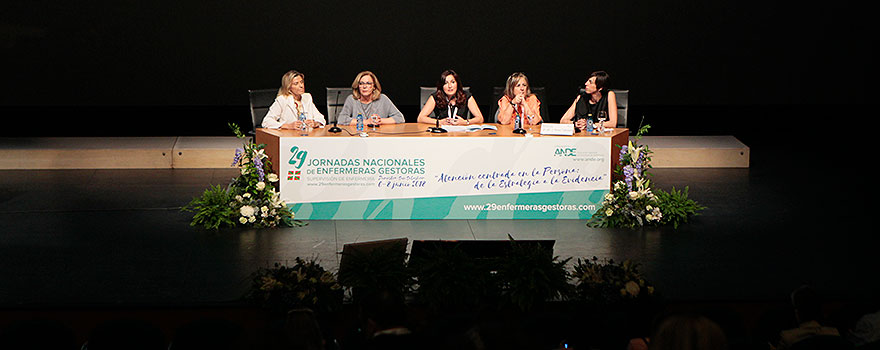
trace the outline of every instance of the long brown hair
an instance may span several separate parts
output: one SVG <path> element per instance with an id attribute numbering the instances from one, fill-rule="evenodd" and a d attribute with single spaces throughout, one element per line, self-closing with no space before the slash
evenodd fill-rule
<path id="1" fill-rule="evenodd" d="M 454 98 L 456 105 L 460 108 L 467 105 L 466 96 L 464 92 L 462 83 L 457 73 L 452 70 L 447 70 L 442 73 L 438 82 L 437 83 L 437 90 L 434 96 L 437 108 L 446 108 L 449 101 L 444 91 L 443 87 L 446 82 L 446 78 L 451 75 L 457 83 L 457 90 L 455 93 Z"/>

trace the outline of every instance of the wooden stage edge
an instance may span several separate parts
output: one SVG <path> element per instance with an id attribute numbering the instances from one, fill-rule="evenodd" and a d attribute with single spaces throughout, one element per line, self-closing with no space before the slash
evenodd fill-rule
<path id="1" fill-rule="evenodd" d="M 4 153 L 0 159 L 0 170 L 74 169 L 183 169 L 206 168 L 230 168 L 236 148 L 242 147 L 242 141 L 235 137 L 172 136 L 168 137 L 94 137 L 0 138 L 0 149 Z M 653 168 L 749 168 L 749 147 L 730 135 L 718 136 L 646 136 L 641 138 L 641 143 L 649 146 L 653 153 L 652 162 Z"/>

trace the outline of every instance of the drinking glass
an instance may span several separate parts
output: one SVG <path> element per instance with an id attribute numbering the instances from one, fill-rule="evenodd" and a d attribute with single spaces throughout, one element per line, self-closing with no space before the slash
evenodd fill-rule
<path id="1" fill-rule="evenodd" d="M 376 131 L 377 129 L 375 128 L 379 125 L 380 119 L 378 115 L 379 114 L 373 114 L 370 116 L 372 128 L 372 131 Z"/>
<path id="2" fill-rule="evenodd" d="M 600 111 L 598 115 L 599 127 L 598 126 L 599 134 L 601 135 L 605 133 L 605 128 L 604 123 L 607 119 L 607 112 L 605 111 Z"/>

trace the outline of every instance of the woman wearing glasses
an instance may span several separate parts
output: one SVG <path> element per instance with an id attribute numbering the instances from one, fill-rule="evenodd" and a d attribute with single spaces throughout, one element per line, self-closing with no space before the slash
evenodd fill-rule
<path id="1" fill-rule="evenodd" d="M 588 119 L 598 123 L 600 112 L 607 113 L 607 119 L 603 123 L 606 128 L 611 128 L 616 127 L 618 114 L 616 96 L 614 92 L 607 89 L 609 81 L 609 75 L 603 71 L 596 71 L 591 74 L 584 84 L 584 91 L 579 93 L 571 106 L 564 114 L 559 123 L 565 123 L 574 122 L 575 126 L 580 129 L 584 129 Z"/>
<path id="2" fill-rule="evenodd" d="M 498 100 L 498 112 L 497 119 L 499 124 L 507 125 L 514 121 L 517 111 L 522 117 L 522 124 L 523 126 L 540 124 L 542 120 L 540 113 L 540 102 L 534 93 L 532 95 L 528 80 L 524 73 L 517 72 L 510 75 L 507 81 L 503 96 Z"/>
<path id="3" fill-rule="evenodd" d="M 356 117 L 359 112 L 363 115 L 365 124 L 392 124 L 405 122 L 404 116 L 387 96 L 381 93 L 381 86 L 375 74 L 369 71 L 363 71 L 358 74 L 352 84 L 352 94 L 351 98 L 347 98 L 337 119 L 339 124 L 348 124 L 355 125 L 357 121 Z M 376 117 L 370 118 L 375 115 Z"/>
<path id="4" fill-rule="evenodd" d="M 453 70 L 446 70 L 441 75 L 437 85 L 437 91 L 428 98 L 418 117 L 417 122 L 435 124 L 440 118 L 440 124 L 447 125 L 461 125 L 482 123 L 484 119 L 478 106 L 473 97 L 470 93 L 463 90 L 459 76 Z"/>
<path id="5" fill-rule="evenodd" d="M 262 121 L 262 127 L 267 128 L 280 129 L 300 129 L 303 123 L 299 119 L 300 115 L 304 113 L 306 117 L 304 123 L 309 127 L 317 127 L 325 124 L 324 116 L 319 112 L 313 102 L 312 96 L 308 93 L 304 93 L 304 75 L 294 70 L 290 70 L 282 76 L 282 85 L 273 103 Z"/>

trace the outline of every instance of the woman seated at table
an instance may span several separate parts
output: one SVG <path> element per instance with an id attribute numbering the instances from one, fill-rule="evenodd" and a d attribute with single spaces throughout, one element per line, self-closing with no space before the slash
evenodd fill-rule
<path id="1" fill-rule="evenodd" d="M 604 123 L 605 128 L 611 128 L 616 127 L 618 115 L 616 96 L 614 92 L 607 89 L 609 81 L 609 75 L 603 71 L 597 71 L 592 73 L 585 83 L 583 92 L 580 92 L 570 107 L 561 118 L 560 123 L 565 123 L 574 122 L 575 126 L 580 129 L 585 129 L 588 118 L 594 122 L 598 122 L 599 112 L 606 112 L 608 118 Z"/>
<path id="2" fill-rule="evenodd" d="M 261 123 L 263 128 L 284 129 L 300 129 L 303 122 L 299 121 L 300 114 L 305 113 L 306 118 L 304 122 L 308 127 L 318 127 L 325 124 L 324 116 L 319 112 L 313 102 L 312 96 L 308 93 L 304 93 L 304 75 L 294 70 L 290 70 L 282 76 L 282 84 L 274 101 Z"/>
<path id="3" fill-rule="evenodd" d="M 498 102 L 498 112 L 497 119 L 499 124 L 507 125 L 513 123 L 518 111 L 522 117 L 522 124 L 523 126 L 540 124 L 542 120 L 540 113 L 540 102 L 535 94 L 531 93 L 530 86 L 527 78 L 524 73 L 518 72 L 512 74 L 508 77 L 504 93 Z"/>
<path id="4" fill-rule="evenodd" d="M 405 122 L 404 116 L 387 96 L 381 93 L 381 86 L 375 74 L 369 71 L 363 71 L 358 74 L 352 84 L 352 96 L 346 99 L 342 109 L 337 117 L 338 124 L 345 124 L 356 125 L 358 112 L 362 114 L 364 118 L 364 125 L 371 124 L 392 124 Z M 371 118 L 374 114 L 377 117 Z"/>
<path id="5" fill-rule="evenodd" d="M 441 75 L 437 85 L 437 91 L 429 97 L 418 116 L 417 122 L 435 124 L 439 118 L 441 125 L 461 125 L 482 123 L 484 119 L 475 100 L 470 93 L 463 90 L 459 77 L 453 70 L 446 70 Z M 468 110 L 470 113 L 470 118 L 468 118 Z"/>

